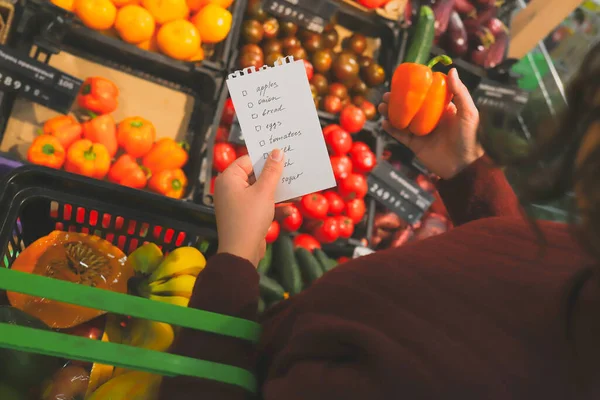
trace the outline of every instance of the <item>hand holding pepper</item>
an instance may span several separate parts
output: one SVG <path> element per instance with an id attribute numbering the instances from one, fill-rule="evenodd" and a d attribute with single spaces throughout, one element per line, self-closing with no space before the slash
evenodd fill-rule
<path id="1" fill-rule="evenodd" d="M 390 93 L 386 93 L 383 98 L 383 103 L 379 105 L 379 111 L 386 119 L 383 123 L 384 130 L 400 142 L 410 148 L 424 165 L 433 173 L 444 179 L 450 179 L 484 154 L 483 150 L 477 140 L 477 130 L 479 122 L 479 113 L 468 90 L 459 77 L 456 69 L 452 69 L 448 75 L 447 83 L 449 92 L 453 95 L 453 101 L 446 106 L 435 129 L 431 134 L 424 136 L 416 136 L 408 129 L 403 130 L 395 128 L 390 122 L 394 115 L 402 111 L 393 107 L 390 101 Z"/>

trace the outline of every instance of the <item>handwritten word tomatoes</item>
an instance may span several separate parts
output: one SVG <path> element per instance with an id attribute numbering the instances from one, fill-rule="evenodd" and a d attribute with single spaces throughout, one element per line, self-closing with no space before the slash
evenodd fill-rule
<path id="1" fill-rule="evenodd" d="M 355 199 L 356 198 L 361 199 L 365 197 L 367 193 L 368 189 L 366 178 L 362 175 L 354 173 L 349 175 L 346 179 L 340 181 L 338 188 L 340 195 L 347 200 Z"/>
<path id="2" fill-rule="evenodd" d="M 213 150 L 213 168 L 219 172 L 223 172 L 229 165 L 235 161 L 237 157 L 236 152 L 234 148 L 231 144 L 227 143 L 215 143 Z"/>
<path id="3" fill-rule="evenodd" d="M 289 206 L 290 214 L 281 221 L 281 225 L 283 229 L 289 232 L 293 232 L 298 230 L 301 226 L 303 222 L 303 219 L 299 209 L 293 205 Z"/>
<path id="4" fill-rule="evenodd" d="M 299 206 L 300 210 L 304 217 L 308 218 L 317 219 L 324 219 L 327 215 L 329 205 L 326 198 L 322 194 L 318 193 L 313 193 L 304 196 L 301 198 Z"/>

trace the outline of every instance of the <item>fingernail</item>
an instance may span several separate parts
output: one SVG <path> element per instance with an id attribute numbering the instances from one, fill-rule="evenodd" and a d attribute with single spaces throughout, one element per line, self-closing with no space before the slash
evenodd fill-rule
<path id="1" fill-rule="evenodd" d="M 270 156 L 273 161 L 277 162 L 281 162 L 283 159 L 284 154 L 282 150 L 278 149 L 276 149 L 272 151 Z"/>

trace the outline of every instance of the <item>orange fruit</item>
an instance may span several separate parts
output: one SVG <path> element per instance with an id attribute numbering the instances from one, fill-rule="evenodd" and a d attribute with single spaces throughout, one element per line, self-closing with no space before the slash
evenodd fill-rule
<path id="1" fill-rule="evenodd" d="M 223 8 L 226 8 L 230 7 L 234 0 L 187 0 L 188 8 L 189 6 L 190 10 L 194 12 L 199 10 L 203 7 L 209 4 L 214 4 L 219 6 Z"/>
<path id="2" fill-rule="evenodd" d="M 157 35 L 155 34 L 149 39 L 141 42 L 137 44 L 137 47 L 141 49 L 153 52 L 159 52 L 159 50 L 157 42 Z"/>
<path id="3" fill-rule="evenodd" d="M 193 16 L 191 20 L 197 28 L 204 43 L 218 43 L 226 38 L 231 28 L 232 20 L 232 16 L 229 11 L 215 4 L 208 4 Z"/>
<path id="4" fill-rule="evenodd" d="M 197 28 L 190 22 L 184 19 L 180 19 L 164 24 L 159 30 L 157 36 L 157 43 L 161 52 L 173 58 L 180 60 L 187 60 L 194 56 L 199 50 L 201 43 L 201 39 Z"/>
<path id="5" fill-rule="evenodd" d="M 189 9 L 185 0 L 142 0 L 142 6 L 148 10 L 152 15 L 157 23 L 162 25 L 168 22 L 180 19 L 186 19 L 189 15 Z"/>
<path id="6" fill-rule="evenodd" d="M 204 60 L 205 55 L 204 53 L 204 49 L 201 47 L 200 47 L 197 53 L 187 60 L 187 61 L 194 62 L 198 62 Z"/>
<path id="7" fill-rule="evenodd" d="M 113 3 L 109 0 L 75 0 L 74 5 L 74 12 L 82 21 L 85 26 L 95 30 L 106 30 L 112 27 L 116 18 L 117 10 Z"/>
<path id="8" fill-rule="evenodd" d="M 139 4 L 140 0 L 111 0 L 114 5 L 119 8 L 127 5 L 134 4 Z"/>
<path id="9" fill-rule="evenodd" d="M 51 0 L 52 3 L 57 6 L 71 12 L 74 10 L 74 0 Z"/>
<path id="10" fill-rule="evenodd" d="M 120 9 L 119 10 L 115 22 L 115 28 L 122 39 L 126 42 L 136 44 L 148 40 L 153 36 L 155 28 L 155 21 L 149 11 L 138 5 L 127 5 Z"/>

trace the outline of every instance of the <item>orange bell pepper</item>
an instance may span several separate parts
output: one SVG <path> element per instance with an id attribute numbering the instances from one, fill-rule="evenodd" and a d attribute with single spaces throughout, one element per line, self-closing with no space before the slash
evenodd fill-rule
<path id="1" fill-rule="evenodd" d="M 99 77 L 90 77 L 85 80 L 81 87 L 77 100 L 80 107 L 100 115 L 111 113 L 117 109 L 118 103 L 119 89 L 114 83 L 107 79 Z"/>
<path id="2" fill-rule="evenodd" d="M 188 162 L 187 144 L 183 143 L 179 143 L 170 138 L 161 138 L 156 142 L 151 150 L 143 159 L 143 165 L 149 169 L 154 175 L 165 170 L 172 170 L 181 168 Z"/>
<path id="3" fill-rule="evenodd" d="M 152 191 L 172 198 L 181 199 L 183 196 L 188 182 L 185 173 L 180 169 L 175 169 L 171 170 L 164 170 L 151 177 L 148 184 L 148 188 Z"/>
<path id="4" fill-rule="evenodd" d="M 65 151 L 59 140 L 53 136 L 44 134 L 37 137 L 29 148 L 28 151 L 28 161 L 33 164 L 40 165 L 56 169 L 60 169 L 65 161 Z"/>
<path id="5" fill-rule="evenodd" d="M 43 133 L 49 135 L 56 137 L 61 143 L 64 149 L 68 149 L 73 142 L 81 138 L 82 134 L 82 126 L 73 116 L 67 115 L 60 115 L 50 119 L 45 122 L 43 128 Z"/>
<path id="6" fill-rule="evenodd" d="M 111 158 L 114 157 L 118 149 L 118 145 L 116 133 L 116 124 L 112 116 L 107 114 L 99 116 L 92 115 L 92 119 L 82 124 L 84 138 L 96 143 L 104 144 Z"/>
<path id="7" fill-rule="evenodd" d="M 121 185 L 138 189 L 142 189 L 146 187 L 148 178 L 147 173 L 149 172 L 146 168 L 139 165 L 136 161 L 134 157 L 128 154 L 121 155 L 110 169 L 108 175 L 108 180 Z"/>
<path id="8" fill-rule="evenodd" d="M 388 118 L 392 126 L 401 130 L 408 130 L 415 135 L 421 136 L 429 134 L 435 129 L 448 105 L 452 99 L 452 95 L 448 89 L 446 74 L 432 71 L 432 67 L 439 62 L 449 66 L 453 61 L 447 56 L 438 56 L 431 60 L 428 65 L 424 65 L 413 63 L 403 63 L 396 68 L 392 80 Z"/>
<path id="9" fill-rule="evenodd" d="M 122 147 L 126 152 L 135 158 L 143 157 L 151 150 L 155 140 L 156 132 L 154 125 L 150 122 L 140 117 L 130 117 L 120 122 L 117 128 L 117 137 L 118 145 Z"/>
<path id="10" fill-rule="evenodd" d="M 103 179 L 109 171 L 111 158 L 105 146 L 99 143 L 94 143 L 87 139 L 81 139 L 72 144 L 68 151 L 65 166 L 66 171 L 82 175 L 99 179 Z"/>

